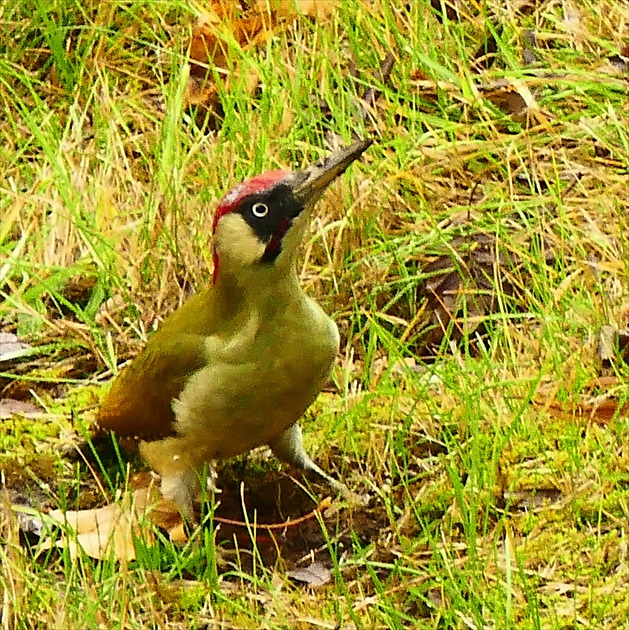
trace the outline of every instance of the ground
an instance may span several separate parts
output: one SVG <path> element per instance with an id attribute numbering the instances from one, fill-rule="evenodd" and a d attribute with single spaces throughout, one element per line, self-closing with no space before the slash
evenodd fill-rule
<path id="1" fill-rule="evenodd" d="M 105 3 L 53 0 L 0 7 L 0 218 L 0 465 L 4 490 L 0 515 L 2 622 L 7 628 L 312 628 L 629 628 L 629 567 L 627 553 L 629 294 L 629 3 L 581 0 L 472 4 L 353 0 L 345 2 L 165 2 Z M 92 515 L 94 509 L 123 505 L 147 472 L 139 458 L 125 454 L 94 428 L 95 413 L 113 375 L 138 351 L 167 314 L 212 279 L 212 215 L 223 193 L 245 177 L 274 168 L 300 168 L 358 136 L 374 138 L 374 145 L 322 198 L 299 264 L 302 283 L 339 324 L 343 346 L 329 384 L 302 421 L 308 452 L 358 496 L 355 502 L 332 496 L 324 485 L 276 462 L 264 449 L 218 466 L 219 493 L 203 506 L 203 526 L 188 530 L 189 541 L 171 541 L 168 527 L 150 520 L 137 524 L 133 561 L 111 553 L 98 560 L 71 543 L 74 533 L 50 525 L 54 510 Z"/>

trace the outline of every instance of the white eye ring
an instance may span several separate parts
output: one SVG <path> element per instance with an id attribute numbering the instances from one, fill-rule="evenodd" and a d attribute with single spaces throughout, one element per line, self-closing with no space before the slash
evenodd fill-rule
<path id="1" fill-rule="evenodd" d="M 253 215 L 259 218 L 263 218 L 268 214 L 269 210 L 268 206 L 263 203 L 259 202 L 254 204 L 251 208 Z"/>

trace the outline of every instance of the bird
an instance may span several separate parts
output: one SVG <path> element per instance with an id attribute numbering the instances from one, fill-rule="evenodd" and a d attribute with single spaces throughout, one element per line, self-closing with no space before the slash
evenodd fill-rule
<path id="1" fill-rule="evenodd" d="M 203 473 L 217 461 L 231 458 L 267 444 L 277 458 L 322 478 L 333 490 L 346 494 L 347 488 L 324 471 L 307 455 L 298 421 L 326 384 L 339 350 L 338 327 L 315 300 L 308 296 L 300 285 L 296 263 L 301 243 L 311 221 L 314 206 L 326 188 L 373 144 L 369 139 L 355 141 L 302 171 L 274 170 L 247 179 L 230 190 L 218 204 L 213 221 L 213 277 L 208 286 L 188 299 L 182 306 L 169 315 L 151 336 L 143 350 L 117 376 L 97 411 L 97 423 L 105 430 L 123 438 L 135 439 L 144 462 L 160 476 L 162 497 L 175 502 L 184 517 L 194 520 L 194 504 L 200 496 Z"/>

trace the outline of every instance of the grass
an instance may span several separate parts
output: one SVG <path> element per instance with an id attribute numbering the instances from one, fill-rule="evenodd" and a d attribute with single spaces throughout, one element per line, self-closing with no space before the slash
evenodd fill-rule
<path id="1" fill-rule="evenodd" d="M 0 322 L 0 330 L 15 333 L 33 346 L 20 360 L 0 361 L 1 398 L 35 401 L 43 413 L 4 420 L 0 431 L 5 498 L 2 513 L 2 627 L 200 628 L 373 627 L 480 628 L 629 628 L 627 549 L 627 364 L 618 348 L 603 358 L 598 346 L 602 327 L 627 328 L 629 316 L 628 263 L 629 109 L 627 105 L 627 3 L 618 2 L 543 3 L 528 9 L 492 2 L 441 20 L 429 3 L 344 1 L 328 18 L 291 21 L 275 28 L 254 47 L 228 46 L 228 82 L 219 84 L 220 121 L 186 107 L 186 49 L 196 7 L 173 0 L 132 4 L 34 0 L 0 8 Z M 334 373 L 335 393 L 324 393 L 304 418 L 305 440 L 315 459 L 369 499 L 365 508 L 333 510 L 277 538 L 207 526 L 180 547 L 158 530 L 154 546 L 138 542 L 138 560 L 128 564 L 40 548 L 10 504 L 78 509 L 114 500 L 137 462 L 93 464 L 106 483 L 100 492 L 88 467 L 71 454 L 74 434 L 87 435 L 106 382 L 121 363 L 135 354 L 165 315 L 211 278 L 211 217 L 221 195 L 244 177 L 279 166 L 298 168 L 325 154 L 332 133 L 348 141 L 353 133 L 377 139 L 367 155 L 322 200 L 300 264 L 303 283 L 338 321 L 344 346 Z M 295 491 L 295 483 L 258 453 L 242 472 L 242 461 L 223 464 L 220 503 L 240 508 L 240 479 L 250 508 L 270 493 Z M 312 557 L 330 566 L 332 581 L 319 590 L 295 583 L 286 574 Z M 383 95 L 365 120 L 360 116 L 357 98 L 373 85 Z M 377 79 L 378 66 L 391 51 L 397 59 L 387 85 Z M 523 63 L 523 48 L 535 33 L 534 64 Z M 496 60 L 483 66 L 475 53 L 493 49 Z M 274 514 L 267 505 L 256 518 Z"/>

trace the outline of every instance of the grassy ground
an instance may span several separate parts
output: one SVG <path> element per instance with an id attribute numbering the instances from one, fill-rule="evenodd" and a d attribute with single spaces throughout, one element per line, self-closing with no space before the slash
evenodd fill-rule
<path id="1" fill-rule="evenodd" d="M 227 60 L 218 90 L 219 116 L 187 108 L 185 53 L 196 8 L 177 1 L 121 3 L 29 0 L 0 6 L 0 327 L 31 345 L 14 360 L 0 354 L 0 398 L 35 403 L 39 412 L 10 415 L 0 426 L 4 496 L 0 579 L 2 628 L 280 628 L 295 627 L 558 628 L 629 628 L 628 494 L 629 370 L 619 334 L 629 324 L 629 60 L 629 4 L 612 0 L 467 5 L 445 19 L 424 0 L 411 3 L 349 0 L 325 17 L 281 22 L 248 48 L 226 36 Z M 349 141 L 353 132 L 377 139 L 363 160 L 326 194 L 304 251 L 302 281 L 339 323 L 344 342 L 330 391 L 322 395 L 304 421 L 306 445 L 319 462 L 368 499 L 366 507 L 335 505 L 318 519 L 273 536 L 208 526 L 183 547 L 159 533 L 155 545 L 139 545 L 138 559 L 128 564 L 45 550 L 10 506 L 89 508 L 112 501 L 125 483 L 126 467 L 102 462 L 88 466 L 74 454 L 75 435 L 88 435 L 105 383 L 168 313 L 211 276 L 211 219 L 220 195 L 244 177 L 277 166 L 300 167 L 327 153 L 334 136 Z M 260 452 L 248 462 L 228 462 L 221 470 L 221 505 L 240 509 L 239 482 L 243 481 L 260 522 L 308 513 L 313 504 L 294 482 Z M 331 569 L 331 581 L 317 589 L 290 580 L 287 573 L 313 559 Z M 365 117 L 357 100 L 373 85 L 383 95 Z M 377 74 L 388 53 L 397 61 L 385 86 Z M 217 558 L 213 541 L 225 548 L 226 558 Z"/>

